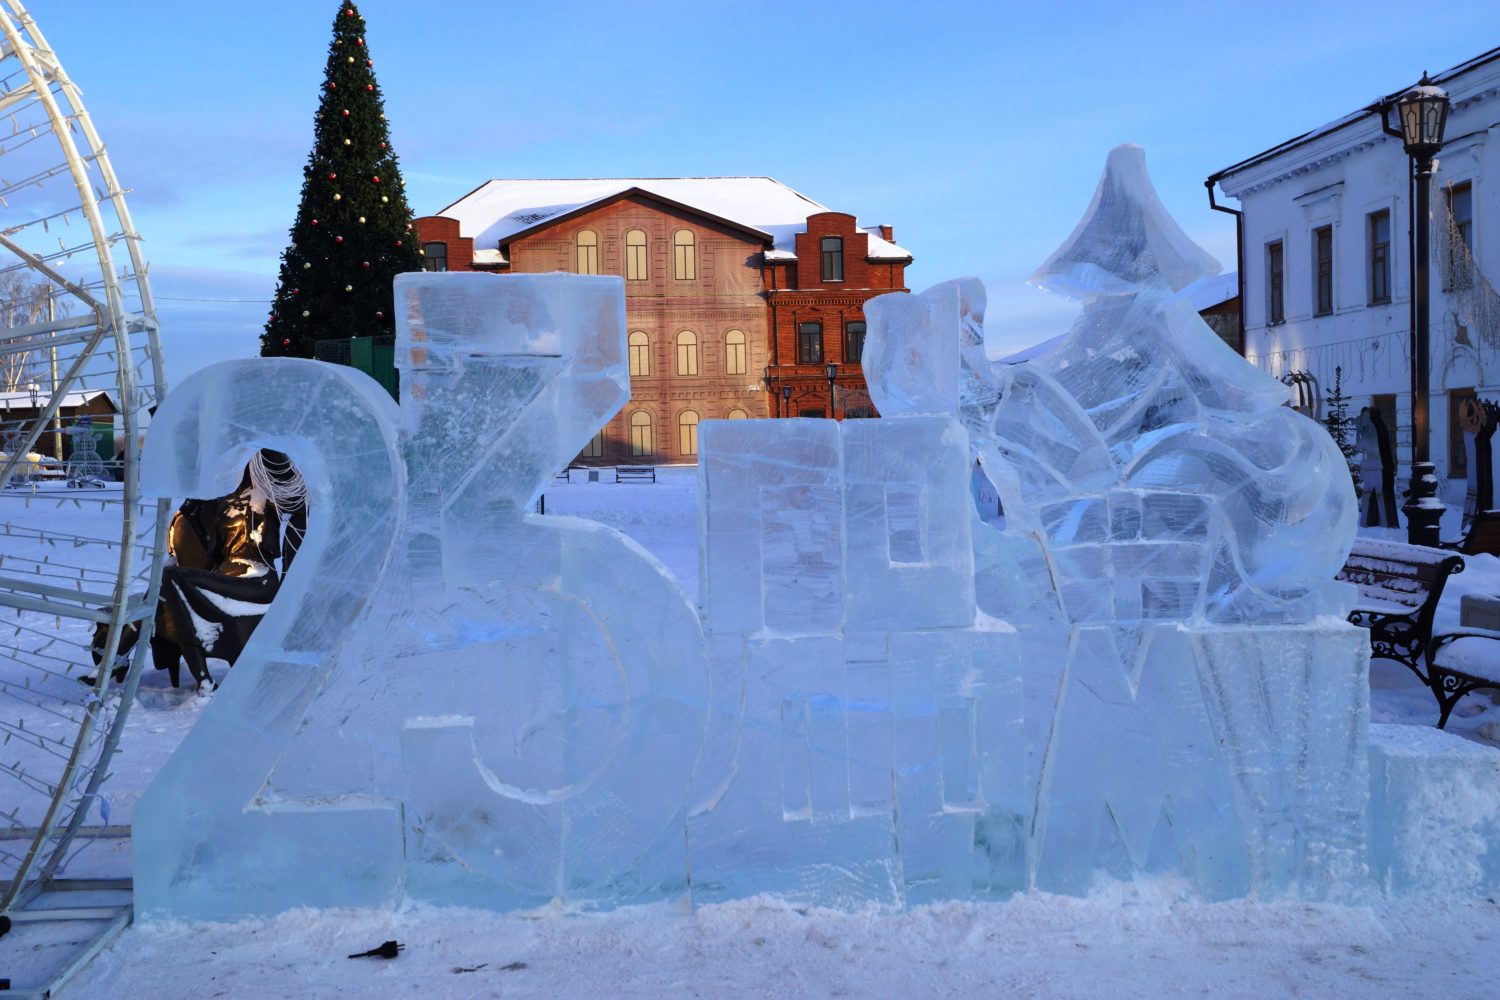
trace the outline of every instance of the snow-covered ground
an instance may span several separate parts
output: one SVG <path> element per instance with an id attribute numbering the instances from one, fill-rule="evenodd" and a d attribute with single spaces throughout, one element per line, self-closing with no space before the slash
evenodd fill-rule
<path id="1" fill-rule="evenodd" d="M 765 897 L 701 907 L 691 913 L 671 904 L 640 906 L 592 916 L 543 911 L 508 915 L 425 908 L 395 914 L 299 911 L 267 921 L 232 925 L 134 927 L 89 967 L 68 995 L 128 1000 L 228 997 L 776 998 L 1076 998 L 1080 1000 L 1180 997 L 1250 1000 L 1274 998 L 1494 1000 L 1500 909 L 1493 902 L 1450 905 L 1411 903 L 1377 909 L 1245 902 L 1186 906 L 1113 888 L 1086 900 L 1030 893 L 1002 903 L 946 903 L 896 911 L 841 912 L 799 909 Z M 406 947 L 395 960 L 344 958 L 394 938 Z"/>
<path id="2" fill-rule="evenodd" d="M 1455 904 L 1408 899 L 1361 907 L 1244 901 L 1211 905 L 1183 902 L 1169 883 L 1105 886 L 1087 900 L 1032 893 L 999 903 L 949 903 L 900 911 L 807 911 L 766 897 L 687 909 L 673 902 L 587 915 L 551 909 L 507 915 L 423 907 L 390 912 L 300 912 L 244 925 L 136 925 L 94 962 L 69 988 L 69 995 L 119 998 L 329 996 L 773 996 L 1280 997 L 1491 997 L 1500 981 L 1500 907 L 1494 900 Z M 698 581 L 696 471 L 662 468 L 657 484 L 560 483 L 548 488 L 547 512 L 590 517 L 625 531 L 656 555 L 693 595 Z M 169 688 L 164 673 L 147 673 L 107 786 L 114 823 L 126 823 L 141 791 L 196 720 L 207 699 Z M 1437 714 L 1432 696 L 1404 667 L 1377 661 L 1372 668 L 1372 719 L 1429 726 Z M 1448 584 L 1437 627 L 1456 627 L 1462 593 L 1500 593 L 1500 558 L 1480 556 Z M 1500 705 L 1481 692 L 1461 702 L 1448 730 L 1474 740 L 1500 746 Z M 129 865 L 128 844 L 115 840 L 90 847 L 69 874 L 125 874 Z M 394 961 L 343 958 L 393 937 L 407 946 Z M 60 515 L 40 504 L 23 515 L 54 519 Z M 3 962 L 13 939 L 0 945 L 0 979 L 8 974 Z"/>

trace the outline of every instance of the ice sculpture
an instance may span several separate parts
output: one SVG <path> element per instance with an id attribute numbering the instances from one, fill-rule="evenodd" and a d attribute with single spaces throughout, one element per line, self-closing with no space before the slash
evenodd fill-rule
<path id="1" fill-rule="evenodd" d="M 971 279 L 940 285 L 918 297 L 884 296 L 866 305 L 872 396 L 883 414 L 951 412 L 963 418 L 978 459 L 1001 492 L 1008 528 L 975 527 L 980 562 L 1008 567 L 979 588 L 980 608 L 1017 622 L 1027 667 L 1028 740 L 1046 747 L 1034 784 L 1033 879 L 1040 888 L 1083 892 L 1097 872 L 1182 871 L 1211 897 L 1300 889 L 1314 895 L 1357 873 L 1362 864 L 1367 702 L 1364 635 L 1337 621 L 1348 610 L 1348 587 L 1332 582 L 1353 540 L 1355 510 L 1351 483 L 1327 432 L 1283 406 L 1287 389 L 1237 358 L 1176 293 L 1218 266 L 1183 235 L 1155 197 L 1139 146 L 1114 149 L 1088 213 L 1033 280 L 1084 300 L 1084 311 L 1060 347 L 1034 362 L 1010 367 L 991 364 L 982 354 L 983 289 Z M 1057 609 L 1027 588 L 1044 566 Z"/>
<path id="2" fill-rule="evenodd" d="M 1387 891 L 1446 897 L 1493 897 L 1500 888 L 1500 752 L 1438 729 L 1403 725 L 1372 725 L 1370 736 L 1372 783 L 1372 852 L 1376 876 Z"/>
<path id="3" fill-rule="evenodd" d="M 810 903 L 905 902 L 1009 891 L 1025 886 L 1024 759 L 1017 640 L 1011 627 L 976 613 L 966 434 L 950 416 L 838 422 L 813 419 L 704 422 L 701 433 L 703 616 L 718 679 L 710 745 L 735 746 L 733 759 L 718 762 L 688 822 L 695 901 L 772 891 Z"/>
<path id="4" fill-rule="evenodd" d="M 704 734 L 709 678 L 701 630 L 691 605 L 657 562 L 627 538 L 595 523 L 529 514 L 534 496 L 628 398 L 622 280 L 604 277 L 415 275 L 397 278 L 399 364 L 403 372 L 400 412 L 370 379 L 348 369 L 297 360 L 230 362 L 200 372 L 174 391 L 157 415 L 143 461 L 146 489 L 165 496 L 222 494 L 255 445 L 277 446 L 304 468 L 313 501 L 307 546 L 233 674 L 136 808 L 136 905 L 143 910 L 215 919 L 306 905 L 374 905 L 415 898 L 513 908 L 557 898 L 612 901 L 684 886 L 684 808 Z"/>
<path id="5" fill-rule="evenodd" d="M 769 891 L 813 903 L 907 902 L 1006 894 L 1026 887 L 1084 893 L 1101 874 L 1176 873 L 1204 896 L 1332 894 L 1366 879 L 1369 768 L 1366 634 L 1342 622 L 1346 588 L 1331 583 L 1354 534 L 1354 502 L 1342 457 L 1319 427 L 1281 406 L 1286 390 L 1235 358 L 1176 294 L 1210 265 L 1155 201 L 1138 148 L 1115 150 L 1088 215 L 1037 280 L 1086 299 L 1083 316 L 1058 350 L 1026 366 L 997 367 L 983 356 L 984 289 L 971 279 L 869 302 L 865 369 L 884 420 L 705 421 L 700 436 L 701 607 L 695 608 L 654 558 L 597 523 L 528 514 L 535 495 L 628 398 L 622 282 L 617 277 L 425 274 L 397 279 L 400 411 L 372 381 L 347 369 L 289 360 L 223 364 L 187 380 L 160 409 L 145 452 L 143 479 L 159 496 L 222 494 L 255 446 L 285 450 L 304 470 L 314 501 L 308 543 L 239 664 L 136 810 L 137 902 L 142 912 L 221 919 L 306 905 L 383 905 L 406 899 L 509 908 L 557 900 L 594 906 L 681 893 L 701 902 Z M 976 460 L 1004 497 L 1005 529 L 980 520 L 969 495 Z M 1405 796 L 1414 769 L 1388 754 L 1389 798 Z"/>

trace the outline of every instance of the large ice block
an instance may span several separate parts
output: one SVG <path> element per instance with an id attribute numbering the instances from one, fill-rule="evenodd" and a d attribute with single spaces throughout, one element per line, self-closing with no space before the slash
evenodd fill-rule
<path id="1" fill-rule="evenodd" d="M 142 911 L 217 919 L 304 905 L 371 905 L 406 898 L 506 907 L 557 899 L 604 903 L 686 888 L 688 872 L 682 828 L 707 720 L 710 676 L 698 617 L 672 577 L 638 545 L 597 523 L 528 514 L 534 496 L 628 398 L 622 282 L 617 277 L 405 275 L 395 282 L 403 395 L 399 413 L 373 381 L 348 369 L 296 360 L 227 363 L 201 372 L 175 391 L 156 416 L 144 462 L 145 489 L 163 496 L 216 495 L 254 445 L 284 449 L 303 468 L 312 493 L 309 539 L 272 610 L 193 732 L 144 796 L 136 812 L 137 899 Z"/>
<path id="2" fill-rule="evenodd" d="M 1468 898 L 1493 895 L 1500 890 L 1500 751 L 1434 728 L 1379 724 L 1370 726 L 1371 816 L 1371 857 L 1376 876 L 1387 892 Z"/>
<path id="3" fill-rule="evenodd" d="M 1173 625 L 1158 624 L 1075 627 L 1070 637 L 1068 656 L 1039 785 L 1036 815 L 1037 844 L 1035 885 L 1044 890 L 1080 894 L 1091 888 L 1098 870 L 1125 879 L 1140 871 L 1183 873 L 1210 899 L 1243 895 L 1250 883 L 1246 850 L 1223 759 L 1205 706 L 1188 634 Z"/>
<path id="4" fill-rule="evenodd" d="M 1296 895 L 1306 898 L 1357 899 L 1367 886 L 1365 817 L 1371 806 L 1367 748 L 1369 728 L 1368 633 L 1340 619 L 1327 618 L 1299 626 L 1206 626 L 1184 630 L 1192 644 L 1207 712 L 1230 783 L 1248 855 L 1252 890 L 1262 899 Z"/>
<path id="5" fill-rule="evenodd" d="M 825 420 L 707 421 L 700 430 L 703 610 L 710 648 L 741 671 L 742 683 L 717 685 L 712 726 L 735 742 L 732 774 L 722 781 L 704 773 L 705 800 L 688 819 L 694 899 L 702 902 L 769 890 L 811 903 L 903 902 L 1005 892 L 1024 886 L 1027 843 L 1018 645 L 1012 628 L 976 612 L 967 434 L 950 416 L 835 422 Z"/>

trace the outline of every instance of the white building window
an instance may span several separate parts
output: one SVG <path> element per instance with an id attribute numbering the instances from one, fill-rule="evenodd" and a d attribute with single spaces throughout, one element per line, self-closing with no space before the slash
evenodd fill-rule
<path id="1" fill-rule="evenodd" d="M 1368 281 L 1370 305 L 1385 304 L 1391 302 L 1390 219 L 1390 210 L 1382 210 L 1370 214 L 1367 218 L 1368 250 Z"/>
<path id="2" fill-rule="evenodd" d="M 1314 315 L 1326 315 L 1333 312 L 1333 230 L 1331 224 L 1314 229 L 1312 242 L 1314 257 Z"/>
<path id="3" fill-rule="evenodd" d="M 1284 296 L 1284 243 L 1279 240 L 1266 244 L 1267 290 L 1267 324 L 1283 323 L 1285 319 Z"/>

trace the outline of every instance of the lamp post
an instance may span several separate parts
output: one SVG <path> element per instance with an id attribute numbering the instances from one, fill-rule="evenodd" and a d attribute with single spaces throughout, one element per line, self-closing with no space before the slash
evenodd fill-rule
<path id="1" fill-rule="evenodd" d="M 27 386 L 33 410 L 37 409 L 40 389 L 38 383 L 33 380 Z"/>
<path id="2" fill-rule="evenodd" d="M 784 402 L 786 414 L 784 415 L 790 416 L 790 402 L 793 391 L 791 384 L 783 383 L 781 389 L 781 397 Z"/>
<path id="3" fill-rule="evenodd" d="M 831 419 L 837 419 L 836 408 L 835 381 L 837 376 L 838 368 L 837 363 L 829 362 L 826 366 L 826 374 L 829 385 L 830 401 L 830 407 L 829 414 Z"/>
<path id="4" fill-rule="evenodd" d="M 1442 145 L 1449 105 L 1448 93 L 1432 84 L 1425 71 L 1419 84 L 1395 100 L 1400 124 L 1399 134 L 1413 166 L 1414 188 L 1411 221 L 1413 236 L 1413 297 L 1414 319 L 1411 337 L 1412 448 L 1411 483 L 1403 510 L 1407 517 L 1408 543 L 1433 547 L 1439 545 L 1439 525 L 1443 509 L 1436 497 L 1435 465 L 1430 461 L 1429 386 L 1430 349 L 1429 304 L 1429 196 L 1434 157 Z"/>

